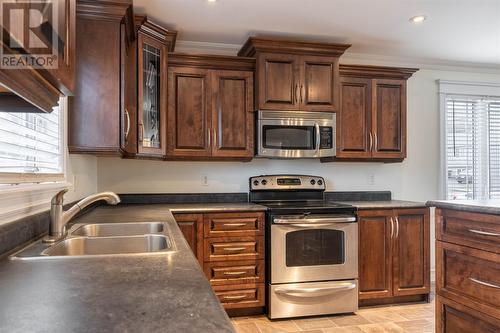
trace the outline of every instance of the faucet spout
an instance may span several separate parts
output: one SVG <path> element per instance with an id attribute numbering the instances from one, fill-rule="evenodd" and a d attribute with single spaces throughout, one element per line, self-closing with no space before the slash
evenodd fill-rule
<path id="1" fill-rule="evenodd" d="M 107 204 L 116 205 L 121 202 L 119 196 L 113 192 L 103 192 L 91 195 L 81 200 L 66 211 L 63 208 L 63 197 L 67 190 L 66 188 L 56 194 L 51 201 L 50 221 L 49 230 L 49 236 L 44 239 L 45 242 L 52 243 L 62 238 L 66 235 L 66 226 L 69 221 L 84 208 L 98 201 L 103 200 L 107 202 Z"/>

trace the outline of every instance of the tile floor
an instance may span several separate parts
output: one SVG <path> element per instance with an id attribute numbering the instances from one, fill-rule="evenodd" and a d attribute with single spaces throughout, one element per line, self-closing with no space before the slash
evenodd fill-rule
<path id="1" fill-rule="evenodd" d="M 430 333 L 434 332 L 434 295 L 431 295 L 431 303 L 414 303 L 388 306 L 366 307 L 361 308 L 356 314 L 325 316 L 301 319 L 283 320 L 276 320 L 270 321 L 266 316 L 240 317 L 231 319 L 238 333 L 283 333 L 287 332 L 322 333 L 380 333 L 384 332 L 397 333 Z"/>

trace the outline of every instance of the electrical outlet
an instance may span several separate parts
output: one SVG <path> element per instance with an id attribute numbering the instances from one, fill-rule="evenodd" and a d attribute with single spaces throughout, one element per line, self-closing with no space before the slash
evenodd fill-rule
<path id="1" fill-rule="evenodd" d="M 368 173 L 367 181 L 368 185 L 375 185 L 375 174 L 371 173 L 369 175 Z"/>
<path id="2" fill-rule="evenodd" d="M 201 185 L 203 186 L 207 186 L 209 185 L 208 180 L 208 176 L 206 175 L 202 175 L 201 178 Z"/>
<path id="3" fill-rule="evenodd" d="M 76 175 L 72 175 L 70 190 L 73 192 L 76 192 L 76 184 L 77 180 Z"/>

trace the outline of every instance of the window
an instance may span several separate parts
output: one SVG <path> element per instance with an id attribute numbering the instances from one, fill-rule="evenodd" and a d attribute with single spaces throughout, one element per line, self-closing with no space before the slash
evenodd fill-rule
<path id="1" fill-rule="evenodd" d="M 55 108 L 51 114 L 41 113 L 0 112 L 0 183 L 42 182 L 64 180 L 64 149 L 63 140 L 64 126 L 63 117 L 65 105 L 63 100 L 60 107 Z"/>
<path id="2" fill-rule="evenodd" d="M 469 95 L 455 95 L 447 94 L 443 96 L 445 131 L 446 199 L 500 199 L 500 98 L 496 97 Z"/>

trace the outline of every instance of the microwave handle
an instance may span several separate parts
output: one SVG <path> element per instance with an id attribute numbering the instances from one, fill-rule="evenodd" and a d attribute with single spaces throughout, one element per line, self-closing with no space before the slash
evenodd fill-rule
<path id="1" fill-rule="evenodd" d="M 319 157 L 320 151 L 320 127 L 316 121 L 315 125 L 316 137 L 316 157 Z"/>

